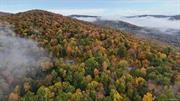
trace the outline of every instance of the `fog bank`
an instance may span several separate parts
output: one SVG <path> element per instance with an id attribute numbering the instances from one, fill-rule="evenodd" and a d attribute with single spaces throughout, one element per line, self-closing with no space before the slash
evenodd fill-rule
<path id="1" fill-rule="evenodd" d="M 43 57 L 47 57 L 47 53 L 41 48 L 39 48 L 37 43 L 29 39 L 22 38 L 16 37 L 14 32 L 10 29 L 10 26 L 5 24 L 6 23 L 0 23 L 0 99 L 1 99 L 8 94 L 9 90 L 18 82 L 21 82 L 26 75 L 35 75 L 36 72 L 40 66 L 38 65 L 41 65 L 37 62 L 40 61 Z"/>
<path id="2" fill-rule="evenodd" d="M 173 29 L 180 30 L 180 20 L 169 20 L 169 18 L 159 18 L 151 17 L 147 16 L 149 17 L 137 17 L 133 18 L 121 17 L 118 19 L 120 20 L 131 23 L 132 24 L 136 24 L 134 25 L 145 27 L 158 28 L 169 29 Z"/>

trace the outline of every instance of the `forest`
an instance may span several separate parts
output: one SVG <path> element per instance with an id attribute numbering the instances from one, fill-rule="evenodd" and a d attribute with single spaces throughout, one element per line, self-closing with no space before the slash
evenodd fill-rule
<path id="1" fill-rule="evenodd" d="M 12 89 L 9 91 L 7 96 L 2 97 L 2 101 L 7 98 L 10 101 L 180 101 L 180 49 L 163 44 L 159 44 L 148 41 L 135 38 L 132 34 L 122 31 L 104 27 L 100 27 L 91 23 L 81 21 L 50 12 L 39 10 L 33 10 L 4 16 L 0 16 L 0 23 L 7 23 L 13 26 L 12 30 L 16 33 L 15 37 L 30 39 L 38 43 L 38 47 L 40 47 L 47 51 L 48 55 L 43 61 L 39 62 L 39 66 L 36 72 L 32 71 L 21 77 L 21 81 L 12 80 L 8 85 L 12 85 Z M 0 86 L 0 94 L 1 90 L 3 86 Z M 33 73 L 37 74 L 32 75 Z"/>

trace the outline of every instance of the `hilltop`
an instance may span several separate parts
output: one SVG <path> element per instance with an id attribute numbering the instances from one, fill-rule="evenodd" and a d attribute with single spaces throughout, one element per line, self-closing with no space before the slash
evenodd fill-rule
<path id="1" fill-rule="evenodd" d="M 11 15 L 11 13 L 3 12 L 0 11 L 0 16 L 4 16 Z"/>
<path id="2" fill-rule="evenodd" d="M 90 23 L 74 19 L 50 12 L 41 10 L 30 10 L 32 11 L 23 12 L 11 15 L 0 16 L 0 23 L 8 23 L 13 26 L 12 28 L 15 32 L 17 37 L 31 39 L 39 44 L 38 46 L 48 51 L 49 61 L 42 62 L 39 68 L 41 72 L 38 72 L 35 77 L 28 75 L 22 78 L 22 81 L 17 84 L 8 96 L 10 100 L 15 101 L 19 100 L 22 101 L 46 101 L 44 100 L 53 101 L 96 101 L 140 101 L 157 100 L 155 101 L 170 99 L 179 99 L 179 84 L 180 52 L 172 47 L 164 45 L 153 44 L 147 41 L 135 38 L 130 34 L 126 32 L 105 27 L 101 27 L 97 25 Z"/>

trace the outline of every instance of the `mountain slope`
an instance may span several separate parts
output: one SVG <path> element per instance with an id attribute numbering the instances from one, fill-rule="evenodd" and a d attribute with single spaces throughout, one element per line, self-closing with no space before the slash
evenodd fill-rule
<path id="1" fill-rule="evenodd" d="M 180 59 L 180 54 L 177 50 L 170 47 L 156 45 L 145 41 L 134 38 L 125 32 L 108 28 L 103 28 L 90 23 L 72 19 L 64 16 L 45 11 L 38 10 L 26 11 L 28 12 L 19 13 L 10 16 L 0 17 L 0 22 L 2 23 L 7 22 L 12 25 L 14 25 L 14 30 L 17 34 L 16 36 L 29 39 L 32 39 L 37 42 L 40 47 L 48 50 L 50 62 L 43 62 L 40 67 L 41 70 L 36 77 L 27 76 L 22 78 L 23 83 L 19 83 L 14 90 L 10 93 L 9 98 L 11 100 L 19 99 L 22 101 L 39 101 L 40 99 L 43 101 L 48 99 L 48 101 L 54 100 L 57 101 L 96 101 L 121 101 L 119 100 L 128 101 L 137 101 L 156 98 L 154 100 L 160 100 L 167 97 L 171 99 L 178 99 L 179 91 L 175 90 L 180 88 L 178 86 Z"/>
<path id="2" fill-rule="evenodd" d="M 176 47 L 180 47 L 180 39 L 179 34 L 180 36 L 180 30 L 178 29 L 167 28 L 149 27 L 143 27 L 129 23 L 124 21 L 118 20 L 107 20 L 101 17 L 92 16 L 84 15 L 75 15 L 73 16 L 69 16 L 72 18 L 77 19 L 94 23 L 101 26 L 114 28 L 120 30 L 131 33 L 133 33 L 134 36 L 138 38 L 141 38 L 146 40 L 155 41 L 157 42 L 166 44 L 171 45 Z M 141 15 L 139 16 L 130 16 L 129 20 L 130 19 L 136 17 L 150 17 L 148 16 L 159 18 L 164 18 L 168 16 L 158 15 Z M 126 20 L 128 21 L 127 18 Z M 156 23 L 158 22 L 153 22 Z M 174 17 L 173 15 L 172 17 Z M 177 24 L 176 26 L 178 26 Z"/>
<path id="3" fill-rule="evenodd" d="M 180 31 L 178 30 L 171 30 L 164 32 L 160 31 L 159 29 L 153 28 L 140 27 L 123 21 L 119 21 L 107 20 L 97 20 L 94 22 L 92 22 L 98 25 L 103 26 L 109 27 L 121 30 L 128 32 L 133 33 L 133 35 L 139 38 L 144 38 L 148 40 L 154 41 L 158 41 L 162 43 L 166 43 L 177 47 L 180 47 L 180 41 L 179 41 L 180 39 L 179 34 L 180 36 Z M 169 33 L 170 34 L 165 34 L 165 33 Z"/>

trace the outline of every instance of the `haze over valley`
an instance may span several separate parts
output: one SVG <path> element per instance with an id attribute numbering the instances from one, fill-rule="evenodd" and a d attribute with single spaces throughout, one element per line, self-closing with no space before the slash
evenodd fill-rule
<path id="1" fill-rule="evenodd" d="M 130 33 L 134 33 L 137 37 L 144 38 L 156 41 L 157 40 L 161 41 L 159 42 L 164 42 L 175 46 L 180 47 L 180 21 L 179 17 L 180 15 L 167 16 L 163 15 L 148 15 L 130 16 L 114 17 L 110 16 L 112 17 L 97 16 L 79 15 L 71 15 L 70 17 L 77 19 L 94 23 L 98 25 L 115 28 L 116 29 L 118 29 L 130 32 Z"/>

